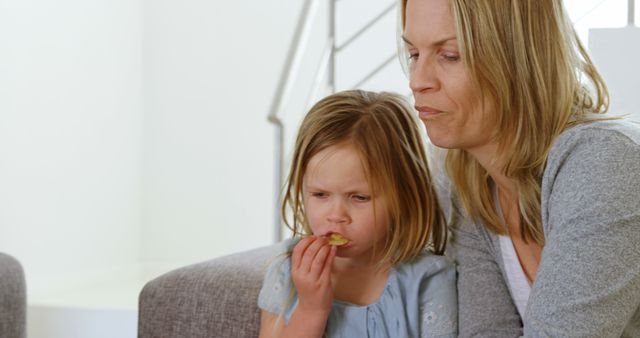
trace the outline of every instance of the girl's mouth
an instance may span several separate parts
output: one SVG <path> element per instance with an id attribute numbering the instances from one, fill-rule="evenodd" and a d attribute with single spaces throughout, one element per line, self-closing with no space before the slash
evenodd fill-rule
<path id="1" fill-rule="evenodd" d="M 345 245 L 351 241 L 342 235 L 338 233 L 332 233 L 328 235 L 329 244 L 333 246 L 341 246 Z"/>

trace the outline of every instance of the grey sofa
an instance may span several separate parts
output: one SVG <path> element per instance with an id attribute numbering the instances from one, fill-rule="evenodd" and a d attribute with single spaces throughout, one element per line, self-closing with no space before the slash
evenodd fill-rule
<path id="1" fill-rule="evenodd" d="M 26 334 L 26 286 L 23 269 L 18 261 L 12 257 L 6 254 L 0 253 L 0 337 L 5 338 L 23 338 Z"/>
<path id="2" fill-rule="evenodd" d="M 260 314 L 257 304 L 257 298 L 267 265 L 276 252 L 278 248 L 274 245 L 223 257 L 171 271 L 147 283 L 139 295 L 138 338 L 177 338 L 222 337 L 226 338 L 241 337 L 258 337 L 260 322 Z"/>

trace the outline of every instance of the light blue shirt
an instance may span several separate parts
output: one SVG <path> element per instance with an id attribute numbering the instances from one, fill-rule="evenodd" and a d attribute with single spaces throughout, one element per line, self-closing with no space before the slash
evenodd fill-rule
<path id="1" fill-rule="evenodd" d="M 334 300 L 325 331 L 328 337 L 339 338 L 369 337 L 373 338 L 392 337 L 457 337 L 457 300 L 455 267 L 451 260 L 443 256 L 438 256 L 426 251 L 411 262 L 396 266 L 391 270 L 385 287 L 381 295 L 374 303 L 362 306 L 338 300 Z M 291 265 L 290 259 L 286 254 L 295 244 L 295 240 L 284 240 L 282 244 L 282 254 L 276 256 L 267 271 L 259 297 L 258 304 L 260 308 L 276 315 L 284 314 L 285 324 L 289 321 L 298 303 L 298 298 L 292 283 L 290 271 Z M 284 312 L 283 307 L 289 304 Z"/>

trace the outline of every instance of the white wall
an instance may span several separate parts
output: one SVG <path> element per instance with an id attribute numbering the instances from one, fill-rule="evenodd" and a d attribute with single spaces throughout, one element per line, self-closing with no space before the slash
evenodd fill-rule
<path id="1" fill-rule="evenodd" d="M 202 0 L 177 1 L 151 0 L 145 2 L 144 31 L 144 82 L 143 193 L 142 260 L 146 276 L 153 276 L 171 268 L 271 243 L 274 214 L 273 164 L 275 128 L 266 121 L 268 110 L 302 2 L 295 0 L 206 1 Z"/>
<path id="2" fill-rule="evenodd" d="M 107 281 L 136 269 L 139 243 L 140 197 L 140 155 L 141 65 L 142 57 L 140 20 L 141 14 L 140 2 L 128 0 L 63 0 L 57 1 L 31 0 L 1 0 L 0 5 L 0 249 L 17 257 L 25 267 L 30 301 L 37 301 L 39 294 L 60 289 L 71 289 L 81 284 Z"/>
<path id="3" fill-rule="evenodd" d="M 270 243 L 274 214 L 273 157 L 275 133 L 266 117 L 300 7 L 300 1 L 146 1 L 115 0 L 13 1 L 0 1 L 0 187 L 0 249 L 17 257 L 26 269 L 30 300 L 50 299 L 50 292 L 136 275 L 142 263 L 145 279 L 171 268 Z"/>
<path id="4" fill-rule="evenodd" d="M 589 31 L 589 48 L 594 61 L 607 84 L 610 92 L 610 113 L 618 115 L 625 115 L 634 120 L 640 122 L 640 97 L 637 92 L 640 87 L 640 68 L 636 65 L 640 58 L 640 28 L 635 26 L 621 28 L 593 29 Z"/>
<path id="5" fill-rule="evenodd" d="M 637 88 L 640 88 L 640 68 L 637 63 L 640 58 L 640 27 L 628 25 L 628 0 L 565 0 L 565 4 L 576 29 L 584 44 L 588 47 L 590 55 L 603 78 L 607 84 L 611 98 L 609 112 L 616 115 L 626 115 L 632 119 L 640 121 L 640 99 L 637 94 Z M 640 10 L 640 3 L 636 2 L 634 17 L 638 17 Z"/>
<path id="6" fill-rule="evenodd" d="M 137 337 L 137 313 L 124 310 L 114 309 L 98 309 L 94 308 L 84 309 L 66 308 L 64 309 L 48 307 L 33 307 L 29 309 L 29 314 L 28 323 L 34 322 L 43 323 L 40 325 L 31 325 L 27 328 L 28 338 L 133 338 Z"/>

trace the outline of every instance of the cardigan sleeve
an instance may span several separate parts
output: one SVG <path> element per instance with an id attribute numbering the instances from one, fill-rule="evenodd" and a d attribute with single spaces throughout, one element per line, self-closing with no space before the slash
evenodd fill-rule
<path id="1" fill-rule="evenodd" d="M 522 333 L 522 325 L 520 317 L 513 302 L 503 274 L 496 260 L 496 252 L 485 230 L 479 225 L 460 219 L 460 224 L 452 226 L 452 239 L 451 243 L 453 255 L 457 264 L 458 274 L 457 286 L 458 292 L 459 337 L 520 337 Z"/>
<path id="2" fill-rule="evenodd" d="M 447 246 L 447 255 L 452 257 L 456 261 L 457 275 L 458 309 L 458 337 L 520 337 L 522 333 L 522 325 L 520 317 L 514 304 L 499 265 L 496 260 L 499 253 L 493 245 L 487 232 L 482 225 L 471 222 L 458 205 L 453 192 L 453 188 L 443 169 L 443 153 L 435 150 L 430 162 L 430 168 L 439 202 L 446 216 L 450 232 L 449 242 Z"/>
<path id="3" fill-rule="evenodd" d="M 629 324 L 640 331 L 640 323 L 632 324 L 638 319 L 640 304 L 640 189 L 640 133 L 634 128 L 625 133 L 611 128 L 598 128 L 596 124 L 590 127 L 578 128 L 556 142 L 549 159 L 542 186 L 542 212 L 546 241 L 539 267 L 529 300 L 524 322 L 525 337 L 620 337 Z"/>

